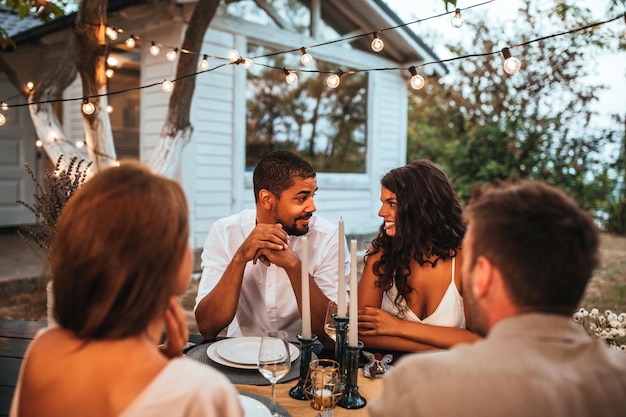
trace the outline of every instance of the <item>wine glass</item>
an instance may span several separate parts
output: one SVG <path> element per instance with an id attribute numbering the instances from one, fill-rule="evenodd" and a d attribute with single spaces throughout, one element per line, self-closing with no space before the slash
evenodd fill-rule
<path id="1" fill-rule="evenodd" d="M 291 365 L 288 337 L 287 332 L 280 330 L 270 330 L 263 333 L 259 350 L 258 363 L 258 370 L 265 378 L 269 380 L 272 386 L 272 416 L 277 417 L 281 416 L 276 412 L 275 401 L 275 386 L 278 380 L 284 376 L 289 372 Z"/>
<path id="2" fill-rule="evenodd" d="M 334 316 L 337 312 L 337 305 L 334 301 L 330 301 L 328 304 L 325 318 L 324 329 L 325 333 L 334 341 L 336 341 L 336 326 Z"/>

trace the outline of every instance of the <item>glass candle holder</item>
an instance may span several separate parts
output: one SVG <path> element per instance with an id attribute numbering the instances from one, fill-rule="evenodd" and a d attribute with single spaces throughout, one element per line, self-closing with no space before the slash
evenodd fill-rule
<path id="1" fill-rule="evenodd" d="M 359 341 L 357 347 L 347 346 L 345 355 L 346 361 L 346 367 L 345 384 L 343 394 L 338 403 L 340 407 L 348 409 L 358 409 L 364 407 L 368 401 L 359 393 L 357 381 L 358 377 L 358 364 L 360 352 L 363 347 L 363 343 Z"/>
<path id="2" fill-rule="evenodd" d="M 345 378 L 345 348 L 347 344 L 347 338 L 348 324 L 349 320 L 347 316 L 344 318 L 340 318 L 335 314 L 333 317 L 335 321 L 336 331 L 335 354 L 335 360 L 339 363 L 340 369 L 340 373 L 343 381 Z"/>
<path id="3" fill-rule="evenodd" d="M 342 395 L 342 379 L 340 373 L 339 362 L 329 359 L 317 359 L 312 361 L 309 366 L 309 372 L 304 390 L 306 395 L 311 401 L 311 405 L 315 410 L 333 409 Z"/>
<path id="4" fill-rule="evenodd" d="M 304 388 L 307 379 L 312 356 L 313 345 L 317 338 L 315 334 L 311 334 L 311 339 L 303 339 L 301 333 L 297 336 L 300 343 L 300 370 L 298 382 L 295 386 L 290 389 L 289 394 L 292 398 L 300 400 L 306 400 L 307 396 L 305 395 Z"/>

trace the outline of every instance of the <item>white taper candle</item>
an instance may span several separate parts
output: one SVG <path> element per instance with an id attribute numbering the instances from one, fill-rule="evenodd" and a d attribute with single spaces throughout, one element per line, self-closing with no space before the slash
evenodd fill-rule
<path id="1" fill-rule="evenodd" d="M 338 291 L 337 314 L 338 318 L 345 318 L 347 313 L 346 308 L 346 287 L 345 264 L 345 248 L 344 222 L 341 217 L 339 221 L 338 252 Z"/>
<path id="2" fill-rule="evenodd" d="M 348 331 L 349 335 L 348 339 L 350 347 L 357 347 L 358 339 L 358 294 L 357 287 L 358 289 L 357 274 L 357 241 L 353 238 L 350 243 L 350 257 L 351 261 L 350 266 L 350 294 L 349 317 L 349 327 Z"/>
<path id="3" fill-rule="evenodd" d="M 301 284 L 302 290 L 302 338 L 306 340 L 311 340 L 311 322 L 310 299 L 308 264 L 308 238 L 304 235 L 301 239 L 301 272 L 302 280 Z"/>

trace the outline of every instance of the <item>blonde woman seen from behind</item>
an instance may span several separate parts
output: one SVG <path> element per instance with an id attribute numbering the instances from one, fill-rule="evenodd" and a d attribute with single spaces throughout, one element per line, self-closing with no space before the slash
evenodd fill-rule
<path id="1" fill-rule="evenodd" d="M 235 388 L 222 374 L 207 366 L 182 357 L 182 349 L 188 337 L 184 312 L 177 298 L 187 288 L 192 270 L 193 256 L 189 242 L 188 208 L 183 191 L 176 182 L 151 173 L 148 168 L 137 162 L 123 162 L 120 166 L 103 170 L 82 186 L 64 209 L 57 225 L 57 234 L 50 252 L 55 291 L 55 316 L 58 326 L 41 331 L 29 346 L 20 374 L 10 415 L 14 417 L 43 416 L 120 416 L 127 417 L 150 416 L 243 416 Z M 158 347 L 164 325 L 168 336 L 166 342 Z"/>

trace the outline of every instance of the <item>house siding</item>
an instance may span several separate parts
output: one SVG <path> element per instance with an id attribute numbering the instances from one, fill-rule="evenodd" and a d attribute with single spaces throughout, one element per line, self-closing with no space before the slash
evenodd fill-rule
<path id="1" fill-rule="evenodd" d="M 252 173 L 245 170 L 246 98 L 246 70 L 240 65 L 227 65 L 197 75 L 190 117 L 193 130 L 191 141 L 185 148 L 174 176 L 182 185 L 188 198 L 191 230 L 190 241 L 194 248 L 202 247 L 210 228 L 217 219 L 245 208 L 255 208 L 252 187 Z M 390 169 L 406 163 L 407 93 L 406 74 L 401 71 L 370 71 L 368 75 L 368 100 L 366 173 L 360 174 L 318 173 L 317 213 L 333 222 L 345 219 L 346 235 L 362 235 L 374 233 L 380 224 L 377 214 L 379 207 L 380 177 Z M 223 58 L 233 48 L 245 54 L 248 41 L 282 50 L 298 48 L 317 43 L 307 36 L 218 14 L 207 30 L 201 52 Z M 140 85 L 145 86 L 175 77 L 176 63 L 165 60 L 166 46 L 156 58 L 148 53 L 149 41 L 153 39 L 165 45 L 180 45 L 184 35 L 185 25 L 181 17 L 168 20 L 140 19 L 120 22 L 128 33 L 140 33 L 145 42 L 140 51 Z M 147 163 L 160 138 L 167 113 L 170 95 L 157 86 L 140 89 L 140 133 L 139 158 Z M 316 59 L 337 63 L 343 68 L 377 68 L 402 66 L 376 54 L 348 48 L 340 44 L 331 44 L 311 51 Z M 84 131 L 79 101 L 63 102 L 63 123 L 66 134 L 73 141 L 83 140 Z M 63 94 L 64 99 L 83 96 L 78 78 Z M 211 68 L 225 61 L 210 60 Z"/>
<path id="2" fill-rule="evenodd" d="M 251 172 L 244 172 L 246 108 L 245 98 L 246 76 L 244 67 L 233 65 L 198 75 L 192 115 L 194 155 L 182 168 L 194 172 L 189 183 L 184 184 L 186 191 L 195 196 L 192 212 L 192 245 L 202 247 L 210 228 L 217 219 L 245 208 L 255 208 Z M 366 235 L 374 233 L 380 224 L 377 214 L 379 207 L 380 178 L 390 169 L 406 163 L 407 97 L 406 81 L 398 71 L 372 71 L 368 77 L 368 140 L 367 171 L 363 174 L 344 174 L 318 173 L 317 214 L 337 223 L 340 217 L 345 220 L 347 234 Z M 298 35 L 286 37 L 281 31 L 243 22 L 236 22 L 230 17 L 216 18 L 207 32 L 202 50 L 210 55 L 225 56 L 228 50 L 235 48 L 242 53 L 247 49 L 247 41 L 269 44 L 284 49 L 309 40 Z M 357 68 L 376 66 L 389 66 L 394 64 L 370 54 L 329 45 L 319 57 Z M 215 60 L 210 62 L 212 66 L 218 65 Z"/>

